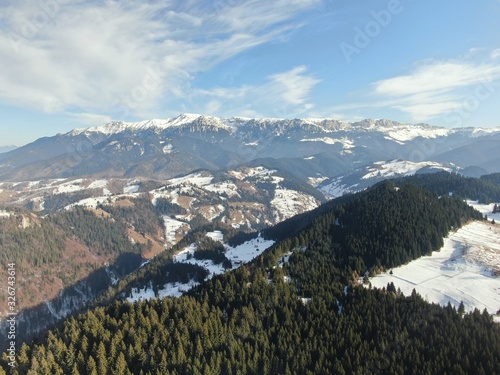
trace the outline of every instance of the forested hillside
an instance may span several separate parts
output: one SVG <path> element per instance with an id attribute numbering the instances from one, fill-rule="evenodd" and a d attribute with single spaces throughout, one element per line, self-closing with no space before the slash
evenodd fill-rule
<path id="1" fill-rule="evenodd" d="M 42 340 L 20 348 L 14 373 L 45 374 L 387 374 L 500 374 L 500 330 L 487 312 L 466 314 L 451 307 L 444 308 L 426 303 L 420 296 L 403 297 L 391 284 L 384 290 L 373 290 L 360 286 L 359 277 L 366 271 L 397 265 L 440 247 L 442 237 L 452 228 L 482 216 L 454 197 L 436 195 L 409 184 L 397 188 L 391 183 L 384 183 L 368 191 L 323 205 L 317 212 L 301 218 L 301 225 L 285 234 L 286 224 L 266 233 L 283 238 L 252 263 L 202 284 L 181 298 L 154 300 L 132 304 L 118 301 L 68 320 Z M 153 260 L 148 267 L 159 269 Z M 1 364 L 8 370 L 6 359 Z"/>

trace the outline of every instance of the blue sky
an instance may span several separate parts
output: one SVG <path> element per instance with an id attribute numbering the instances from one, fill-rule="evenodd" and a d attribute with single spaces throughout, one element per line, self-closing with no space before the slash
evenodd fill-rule
<path id="1" fill-rule="evenodd" d="M 128 121 L 172 117 L 184 112 L 229 117 L 233 116 L 290 118 L 317 117 L 351 121 L 366 118 L 386 118 L 402 122 L 425 123 L 452 128 L 465 126 L 500 127 L 500 0 L 379 0 L 216 0 L 212 1 L 66 0 L 3 0 L 0 9 L 0 145 L 25 144 L 36 139 L 77 128 L 101 125 L 112 119 Z"/>

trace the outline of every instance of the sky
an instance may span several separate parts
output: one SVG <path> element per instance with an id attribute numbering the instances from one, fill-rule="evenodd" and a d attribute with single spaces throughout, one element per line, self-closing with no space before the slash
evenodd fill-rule
<path id="1" fill-rule="evenodd" d="M 353 121 L 369 118 L 384 118 L 407 123 L 424 123 L 451 128 L 472 126 L 500 128 L 500 0 L 253 0 L 219 0 L 207 1 L 185 0 L 0 0 L 0 146 L 23 145 L 41 137 L 106 123 L 112 120 L 132 121 L 175 117 L 182 113 L 197 113 L 222 117 L 325 118 Z"/>

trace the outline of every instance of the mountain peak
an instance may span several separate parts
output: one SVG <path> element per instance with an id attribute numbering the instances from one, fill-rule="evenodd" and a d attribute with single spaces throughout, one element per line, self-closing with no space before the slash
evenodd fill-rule
<path id="1" fill-rule="evenodd" d="M 120 133 L 126 131 L 138 131 L 152 129 L 162 129 L 178 127 L 190 124 L 194 124 L 211 126 L 225 128 L 230 128 L 220 118 L 198 114 L 184 113 L 176 117 L 164 119 L 154 119 L 137 122 L 111 121 L 103 125 L 80 129 L 75 129 L 68 133 L 70 135 L 77 135 L 83 133 L 100 133 L 108 135 Z"/>

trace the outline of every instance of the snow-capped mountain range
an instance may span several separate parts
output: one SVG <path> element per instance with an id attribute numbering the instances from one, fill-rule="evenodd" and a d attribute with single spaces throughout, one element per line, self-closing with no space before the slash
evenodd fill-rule
<path id="1" fill-rule="evenodd" d="M 287 119 L 270 118 L 256 119 L 242 117 L 224 118 L 186 113 L 170 119 L 155 119 L 138 122 L 131 122 L 113 121 L 101 126 L 72 130 L 70 134 L 77 135 L 83 133 L 89 134 L 94 133 L 100 133 L 109 135 L 129 131 L 137 131 L 152 130 L 160 131 L 170 128 L 178 128 L 191 125 L 208 128 L 216 128 L 232 132 L 238 132 L 245 129 L 245 125 L 253 127 L 257 127 L 261 130 L 272 126 L 276 131 L 276 135 L 280 135 L 288 127 L 316 127 L 318 132 L 333 133 L 341 131 L 358 131 L 386 133 L 389 138 L 402 142 L 410 141 L 418 137 L 433 138 L 461 133 L 476 137 L 500 132 L 500 128 L 467 128 L 449 129 L 423 124 L 405 124 L 383 119 L 368 119 L 358 122 L 347 122 L 330 119 L 313 118 Z"/>
<path id="2" fill-rule="evenodd" d="M 169 178 L 198 169 L 216 170 L 229 168 L 258 160 L 264 165 L 292 173 L 303 181 L 332 178 L 351 173 L 355 170 L 381 161 L 400 160 L 415 163 L 429 162 L 438 163 L 452 163 L 467 172 L 471 170 L 477 174 L 500 171 L 500 128 L 491 129 L 471 128 L 448 129 L 422 124 L 404 124 L 388 120 L 370 119 L 357 122 L 345 122 L 332 119 L 252 119 L 239 117 L 227 118 L 190 114 L 184 114 L 171 119 L 151 120 L 133 123 L 115 121 L 101 126 L 74 130 L 70 132 L 40 139 L 30 144 L 0 155 L 0 181 L 20 181 L 34 179 L 87 176 Z"/>

